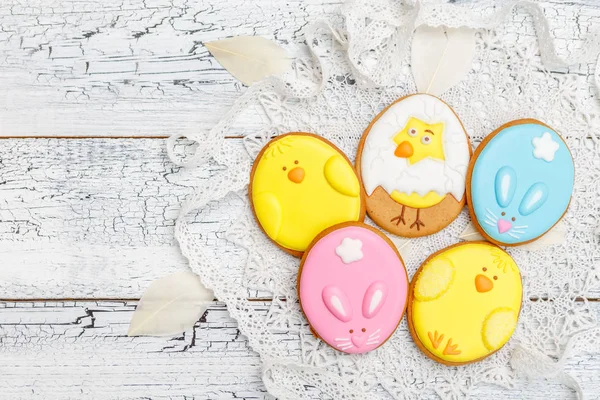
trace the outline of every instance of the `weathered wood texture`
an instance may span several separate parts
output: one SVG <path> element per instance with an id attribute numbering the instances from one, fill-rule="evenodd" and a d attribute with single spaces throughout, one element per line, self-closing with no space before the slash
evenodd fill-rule
<path id="1" fill-rule="evenodd" d="M 211 57 L 201 43 L 234 35 L 262 35 L 284 44 L 302 41 L 302 29 L 307 23 L 335 10 L 342 1 L 304 0 L 288 1 L 270 0 L 4 0 L 0 2 L 0 137 L 118 137 L 122 139 L 0 139 L 0 298 L 138 298 L 153 279 L 188 267 L 173 240 L 173 225 L 182 199 L 215 170 L 192 171 L 176 169 L 167 159 L 162 139 L 130 139 L 145 136 L 157 137 L 210 129 L 244 89 Z M 251 352 L 223 304 L 214 303 L 193 330 L 178 338 L 127 338 L 126 331 L 136 303 L 127 301 L 45 302 L 0 302 L 0 399 L 121 398 L 266 398 L 257 354 Z M 600 28 L 600 9 L 596 0 L 554 1 L 544 2 L 561 55 L 579 46 L 593 27 Z M 482 388 L 475 397 L 506 399 L 574 398 L 572 392 L 560 385 L 539 381 L 512 389 Z M 597 359 L 582 356 L 571 367 L 582 379 L 587 396 L 594 400 L 600 392 Z M 516 40 L 534 37 L 529 15 L 518 10 L 512 19 L 522 23 L 514 33 Z M 590 75 L 592 64 L 575 65 L 570 72 Z M 262 123 L 257 118 L 241 118 L 249 129 Z M 255 306 L 266 314 L 269 303 L 255 302 Z M 223 238 L 209 237 L 206 245 L 215 245 Z M 290 341 L 290 351 L 296 351 L 297 342 Z"/>
<path id="2" fill-rule="evenodd" d="M 4 0 L 0 6 L 0 136 L 167 136 L 177 132 L 195 132 L 210 129 L 230 106 L 242 88 L 209 54 L 201 43 L 236 35 L 260 35 L 274 39 L 283 44 L 302 42 L 302 30 L 308 23 L 336 10 L 343 1 L 301 0 L 290 1 L 268 0 L 238 0 L 225 2 L 217 0 L 26 0 Z M 544 3 L 559 50 L 567 57 L 566 51 L 579 47 L 600 13 L 595 0 L 562 1 L 552 0 Z M 518 23 L 514 38 L 534 36 L 529 15 L 521 9 L 512 16 Z M 588 74 L 591 70 L 591 64 L 574 66 L 574 71 Z M 256 119 L 249 118 L 244 122 L 249 126 L 254 126 Z"/>
<path id="3" fill-rule="evenodd" d="M 210 129 L 239 95 L 241 85 L 217 63 L 203 46 L 203 42 L 239 35 L 261 35 L 283 43 L 300 41 L 302 28 L 310 21 L 334 10 L 341 2 L 316 0 L 287 1 L 271 0 L 241 0 L 231 1 L 209 0 L 85 0 L 3 0 L 0 9 L 0 135 L 9 136 L 99 136 L 167 136 L 176 133 Z"/>
<path id="4" fill-rule="evenodd" d="M 261 381 L 261 367 L 258 355 L 248 349 L 247 339 L 241 334 L 222 303 L 213 303 L 192 331 L 175 338 L 126 337 L 128 323 L 135 307 L 135 302 L 16 302 L 0 303 L 0 398 L 12 399 L 121 398 L 183 399 L 188 398 L 208 399 L 265 398 L 266 390 Z M 474 394 L 474 398 L 520 399 L 573 399 L 573 392 L 558 384 L 540 380 L 528 383 L 523 381 L 514 389 L 505 389 L 492 386 L 482 387 Z M 589 399 L 597 398 L 600 388 L 600 377 L 597 372 L 597 362 L 592 355 L 573 359 L 568 369 L 581 379 Z M 281 341 L 289 340 L 289 352 L 296 355 L 299 350 L 293 336 L 282 331 Z M 266 316 L 270 304 L 263 302 L 253 302 L 257 314 Z"/>

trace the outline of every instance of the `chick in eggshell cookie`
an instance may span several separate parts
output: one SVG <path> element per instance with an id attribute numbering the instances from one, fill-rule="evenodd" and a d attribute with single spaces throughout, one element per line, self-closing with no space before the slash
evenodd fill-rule
<path id="1" fill-rule="evenodd" d="M 416 237 L 435 233 L 453 221 L 460 212 L 465 202 L 465 179 L 471 152 L 468 136 L 460 120 L 450 107 L 438 98 L 425 94 L 416 94 L 400 99 L 381 112 L 364 132 L 357 155 L 357 167 L 367 195 L 367 213 L 378 225 L 392 233 L 407 237 Z"/>

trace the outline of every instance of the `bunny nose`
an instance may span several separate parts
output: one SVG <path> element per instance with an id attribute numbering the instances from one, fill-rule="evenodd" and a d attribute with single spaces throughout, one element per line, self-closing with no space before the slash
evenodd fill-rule
<path id="1" fill-rule="evenodd" d="M 409 142 L 405 141 L 404 141 L 399 144 L 394 153 L 395 156 L 402 158 L 407 158 L 412 156 L 414 152 L 414 148 L 413 147 Z"/>
<path id="2" fill-rule="evenodd" d="M 502 234 L 508 231 L 512 228 L 512 223 L 508 221 L 503 219 L 499 219 L 497 224 L 499 233 Z"/>
<path id="3" fill-rule="evenodd" d="M 362 347 L 366 341 L 367 337 L 366 335 L 353 335 L 351 338 L 352 343 L 358 348 Z"/>
<path id="4" fill-rule="evenodd" d="M 489 291 L 493 289 L 493 283 L 487 276 L 480 274 L 476 276 L 475 281 L 476 290 L 480 293 L 488 292 Z"/>
<path id="5" fill-rule="evenodd" d="M 300 183 L 304 180 L 305 173 L 304 169 L 300 167 L 296 167 L 289 171 L 288 176 L 289 180 L 295 183 Z"/>

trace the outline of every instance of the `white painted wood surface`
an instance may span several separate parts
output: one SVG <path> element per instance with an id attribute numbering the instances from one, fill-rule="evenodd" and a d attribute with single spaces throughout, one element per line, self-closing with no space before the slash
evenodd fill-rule
<path id="1" fill-rule="evenodd" d="M 135 302 L 105 301 L 47 301 L 37 302 L 0 303 L 0 398 L 13 400 L 22 398 L 41 399 L 77 398 L 92 399 L 123 398 L 180 399 L 195 398 L 202 399 L 265 398 L 266 392 L 261 380 L 261 370 L 259 356 L 248 349 L 247 340 L 239 331 L 222 303 L 214 303 L 192 330 L 174 338 L 126 337 L 128 323 L 135 307 Z M 473 394 L 473 398 L 506 400 L 521 399 L 573 399 L 573 392 L 558 384 L 540 380 L 531 382 L 521 381 L 517 387 L 508 389 L 491 386 L 481 387 Z M 568 369 L 579 377 L 584 384 L 585 392 L 589 399 L 596 399 L 600 390 L 597 361 L 594 356 L 584 356 L 573 360 Z M 290 354 L 299 353 L 298 343 L 293 336 L 282 331 L 281 341 L 288 340 Z M 257 312 L 266 316 L 270 302 L 253 302 Z M 434 394 L 424 394 L 425 399 L 435 399 Z"/>
<path id="2" fill-rule="evenodd" d="M 162 138 L 174 133 L 209 130 L 244 89 L 220 67 L 203 47 L 202 42 L 238 35 L 262 35 L 284 44 L 302 41 L 302 27 L 339 6 L 341 0 L 228 0 L 1 0 L 0 5 L 0 138 L 0 163 L 0 299 L 31 299 L 27 301 L 0 302 L 0 399 L 127 398 L 263 398 L 267 395 L 260 379 L 260 363 L 222 304 L 215 303 L 193 330 L 178 338 L 126 338 L 125 333 L 136 302 L 118 299 L 137 299 L 153 279 L 188 267 L 173 239 L 173 225 L 181 200 L 215 171 L 183 171 L 168 162 Z M 600 28 L 600 7 L 596 0 L 554 1 L 544 2 L 560 52 L 576 48 L 594 27 Z M 515 389 L 480 388 L 475 397 L 506 399 L 574 398 L 572 392 L 562 386 L 539 381 L 529 384 L 522 382 Z M 588 398 L 600 398 L 600 360 L 583 356 L 571 368 L 580 376 Z M 534 36 L 527 14 L 516 12 L 512 18 L 525 22 L 514 37 Z M 570 71 L 588 75 L 593 70 L 591 64 L 575 65 Z M 248 130 L 261 124 L 260 120 L 244 116 Z M 255 306 L 266 313 L 270 303 L 257 301 Z M 47 300 L 63 298 L 86 298 L 82 301 Z M 207 238 L 207 245 L 215 245 L 219 238 Z M 593 303 L 600 315 L 600 303 Z M 290 352 L 297 350 L 290 341 Z"/>

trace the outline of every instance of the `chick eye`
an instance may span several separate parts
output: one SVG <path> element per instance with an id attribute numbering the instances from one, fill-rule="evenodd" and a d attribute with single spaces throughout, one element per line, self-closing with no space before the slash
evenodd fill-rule
<path id="1" fill-rule="evenodd" d="M 284 171 L 288 170 L 287 169 L 284 165 L 283 170 Z"/>
<path id="2" fill-rule="evenodd" d="M 488 268 L 484 267 L 482 269 L 484 272 L 488 270 L 486 269 Z"/>
<path id="3" fill-rule="evenodd" d="M 428 145 L 431 141 L 431 136 L 427 135 L 424 135 L 421 139 L 421 143 L 425 145 Z"/>
<path id="4" fill-rule="evenodd" d="M 496 280 L 499 278 L 497 276 L 493 276 L 493 279 Z"/>
<path id="5" fill-rule="evenodd" d="M 300 162 L 297 160 L 295 160 L 294 163 L 297 164 Z"/>
<path id="6" fill-rule="evenodd" d="M 413 137 L 417 136 L 417 132 L 418 133 L 416 129 L 415 128 L 411 128 L 408 130 L 408 134 L 412 137 Z"/>

